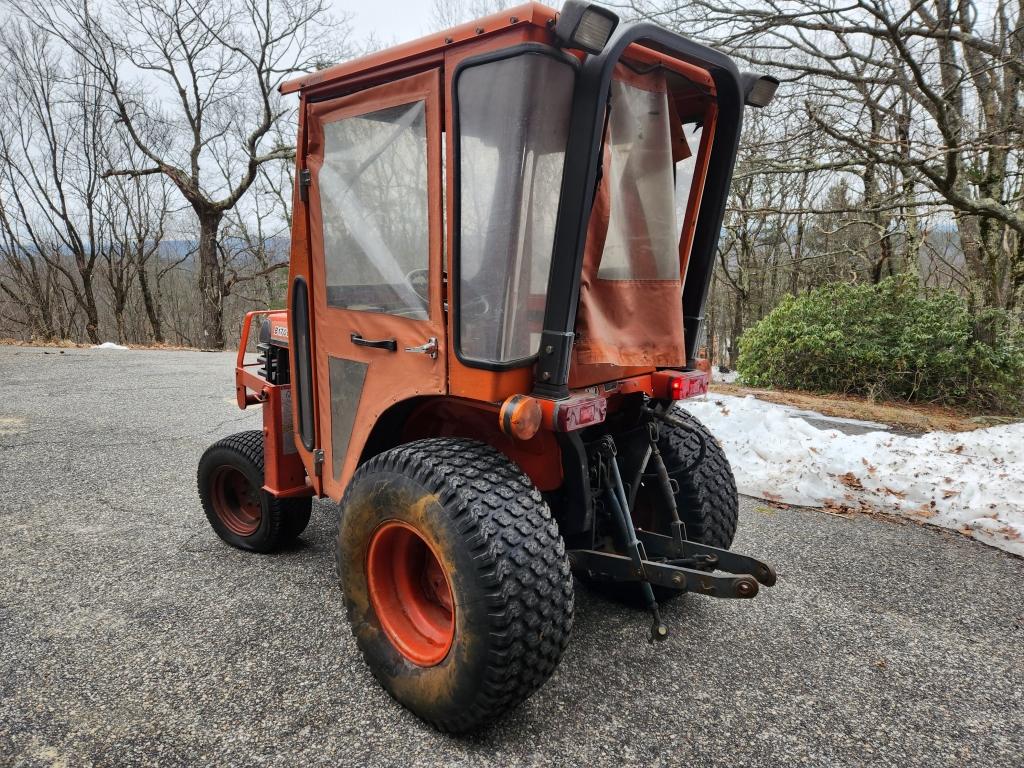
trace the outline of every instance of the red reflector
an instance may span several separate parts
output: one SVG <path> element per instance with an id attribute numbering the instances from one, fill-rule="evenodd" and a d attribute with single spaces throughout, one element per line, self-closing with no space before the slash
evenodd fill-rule
<path id="1" fill-rule="evenodd" d="M 600 423 L 605 420 L 607 412 L 607 402 L 606 398 L 596 397 L 598 398 L 572 399 L 558 403 L 555 415 L 554 426 L 559 431 L 573 431 L 594 424 Z"/>
<path id="2" fill-rule="evenodd" d="M 652 375 L 652 385 L 655 397 L 673 400 L 680 400 L 700 395 L 707 392 L 709 375 L 701 370 L 691 370 L 689 371 L 660 371 Z"/>

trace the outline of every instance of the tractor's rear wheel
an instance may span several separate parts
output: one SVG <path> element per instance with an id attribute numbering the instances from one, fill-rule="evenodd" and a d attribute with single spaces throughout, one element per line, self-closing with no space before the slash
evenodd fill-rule
<path id="1" fill-rule="evenodd" d="M 468 731 L 496 718 L 526 699 L 552 675 L 568 642 L 573 616 L 573 585 L 564 545 L 548 507 L 527 476 L 501 453 L 473 440 L 447 438 L 416 441 L 380 454 L 358 469 L 338 509 L 337 568 L 354 636 L 373 674 L 400 703 L 444 731 Z"/>
<path id="2" fill-rule="evenodd" d="M 660 425 L 658 447 L 669 474 L 679 486 L 675 498 L 679 515 L 685 526 L 687 539 L 703 544 L 724 549 L 730 548 L 736 531 L 738 516 L 738 496 L 734 476 L 727 458 L 716 438 L 696 417 L 682 409 L 674 409 L 672 415 L 677 424 L 664 422 Z M 671 536 L 671 518 L 654 475 L 646 475 L 637 495 L 632 516 L 636 528 Z M 634 583 L 592 582 L 591 586 L 597 591 L 622 602 L 637 605 L 643 605 L 640 587 Z M 654 586 L 653 591 L 658 602 L 665 602 L 683 593 L 664 587 Z"/>
<path id="3" fill-rule="evenodd" d="M 671 413 L 677 424 L 665 421 L 660 425 L 658 445 L 670 477 L 675 479 L 679 487 L 675 499 L 680 517 L 685 525 L 688 539 L 707 545 L 725 549 L 731 548 L 738 521 L 738 495 L 734 476 L 726 455 L 715 437 L 697 418 L 685 410 L 676 408 Z M 670 518 L 653 477 L 647 477 L 638 492 L 633 518 L 635 526 L 659 533 L 669 533 Z"/>
<path id="4" fill-rule="evenodd" d="M 311 510 L 311 498 L 278 499 L 264 491 L 264 438 L 262 432 L 254 430 L 235 434 L 218 441 L 207 449 L 200 460 L 197 476 L 198 490 L 207 519 L 218 536 L 227 543 L 238 548 L 264 553 L 273 551 L 292 542 L 308 526 Z"/>

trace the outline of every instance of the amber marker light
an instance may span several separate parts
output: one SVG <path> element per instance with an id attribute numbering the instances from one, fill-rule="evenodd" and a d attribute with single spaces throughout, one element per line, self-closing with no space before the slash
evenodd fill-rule
<path id="1" fill-rule="evenodd" d="M 540 427 L 542 419 L 542 410 L 539 402 L 530 396 L 516 394 L 508 398 L 503 402 L 499 412 L 499 420 L 501 429 L 505 434 L 520 440 L 529 440 L 536 434 Z"/>

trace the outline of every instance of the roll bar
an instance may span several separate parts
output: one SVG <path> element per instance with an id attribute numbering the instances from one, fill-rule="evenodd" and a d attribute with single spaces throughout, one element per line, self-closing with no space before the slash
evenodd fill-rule
<path id="1" fill-rule="evenodd" d="M 692 41 L 647 21 L 620 25 L 599 54 L 589 55 L 583 63 L 574 96 L 555 233 L 543 329 L 535 376 L 534 393 L 542 398 L 561 399 L 568 396 L 568 377 L 578 303 L 585 241 L 596 188 L 604 125 L 614 67 L 628 47 L 636 42 L 672 57 L 706 68 L 716 84 L 718 119 L 683 292 L 684 323 L 687 364 L 692 366 L 713 270 L 714 260 L 741 133 L 744 99 L 740 73 L 731 58 L 721 52 Z"/>

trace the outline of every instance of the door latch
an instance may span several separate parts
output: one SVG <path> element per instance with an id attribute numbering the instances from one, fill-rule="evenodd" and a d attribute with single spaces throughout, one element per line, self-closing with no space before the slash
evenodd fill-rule
<path id="1" fill-rule="evenodd" d="M 405 347 L 403 351 L 408 352 L 427 354 L 431 359 L 436 359 L 438 354 L 438 343 L 436 337 L 430 337 L 424 344 L 413 347 Z"/>

